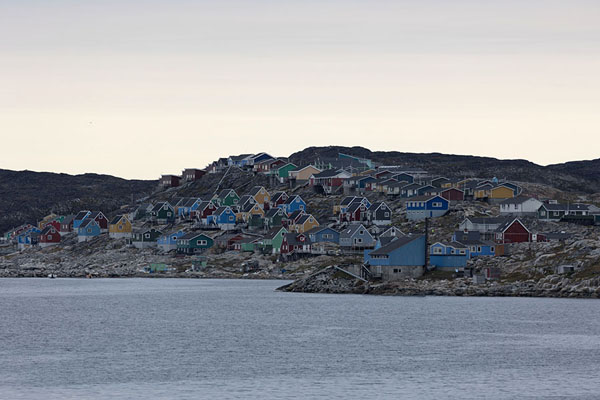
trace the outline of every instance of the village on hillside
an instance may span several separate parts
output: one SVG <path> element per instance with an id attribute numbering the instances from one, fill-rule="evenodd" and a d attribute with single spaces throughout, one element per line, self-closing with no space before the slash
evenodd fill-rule
<path id="1" fill-rule="evenodd" d="M 121 246 L 162 255 L 161 263 L 139 265 L 140 270 L 150 273 L 166 273 L 173 270 L 169 258 L 187 266 L 190 273 L 210 267 L 210 256 L 214 254 L 237 253 L 273 259 L 282 275 L 287 264 L 325 255 L 334 258 L 349 258 L 356 261 L 344 266 L 344 270 L 360 279 L 389 281 L 420 277 L 431 271 L 445 271 L 482 280 L 498 279 L 502 272 L 497 261 L 515 252 L 513 248 L 567 240 L 582 228 L 600 224 L 600 208 L 589 202 L 575 201 L 564 202 L 534 194 L 526 185 L 492 177 L 469 178 L 449 176 L 431 176 L 427 171 L 398 165 L 380 165 L 370 160 L 339 153 L 338 158 L 309 160 L 305 165 L 296 165 L 285 159 L 259 153 L 221 158 L 204 169 L 186 169 L 179 175 L 162 175 L 155 195 L 134 205 L 124 205 L 120 212 L 107 213 L 97 210 L 82 210 L 73 215 L 48 215 L 39 221 L 24 224 L 5 233 L 2 238 L 2 247 L 26 254 L 55 251 L 68 243 L 70 250 L 97 241 L 113 241 Z M 248 179 L 239 187 L 222 187 L 228 176 L 238 173 L 261 178 L 264 184 L 247 187 Z M 554 266 L 552 273 L 573 273 L 583 265 L 574 263 Z M 188 194 L 194 191 L 194 184 L 209 180 L 214 183 L 210 193 Z M 241 272 L 252 271 L 252 264 L 245 263 Z"/>

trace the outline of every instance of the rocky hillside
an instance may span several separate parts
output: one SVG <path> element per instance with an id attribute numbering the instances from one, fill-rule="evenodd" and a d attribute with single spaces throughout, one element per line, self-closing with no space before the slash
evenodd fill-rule
<path id="1" fill-rule="evenodd" d="M 50 213 L 65 214 L 77 212 L 82 209 L 95 209 L 109 213 L 124 204 L 130 203 L 132 198 L 136 199 L 149 195 L 157 186 L 158 181 L 127 180 L 111 176 L 94 174 L 72 175 L 41 172 L 0 170 L 0 233 L 26 222 L 33 222 Z"/>
<path id="2" fill-rule="evenodd" d="M 330 158 L 336 158 L 339 152 L 369 159 L 381 163 L 391 165 L 401 165 L 410 168 L 423 168 L 431 173 L 449 177 L 495 177 L 516 181 L 542 183 L 550 185 L 565 191 L 574 191 L 586 193 L 593 193 L 600 192 L 600 159 L 542 166 L 526 160 L 501 160 L 496 158 L 434 153 L 407 153 L 394 151 L 386 152 L 374 152 L 362 147 L 350 147 L 331 146 L 327 147 L 311 147 L 290 155 L 290 161 L 302 164 L 317 157 Z"/>

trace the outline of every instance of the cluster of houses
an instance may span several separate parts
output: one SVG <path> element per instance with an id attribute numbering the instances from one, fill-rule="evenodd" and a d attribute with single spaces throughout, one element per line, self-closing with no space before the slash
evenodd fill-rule
<path id="1" fill-rule="evenodd" d="M 80 243 L 102 235 L 125 240 L 129 245 L 139 248 L 154 248 L 183 255 L 203 254 L 206 250 L 252 252 L 276 255 L 283 259 L 314 255 L 361 254 L 364 260 L 359 274 L 387 280 L 420 276 L 430 266 L 454 271 L 465 267 L 470 259 L 477 257 L 493 257 L 505 254 L 508 244 L 553 240 L 550 235 L 533 231 L 525 225 L 523 216 L 546 221 L 571 221 L 581 223 L 599 223 L 600 209 L 588 204 L 560 204 L 554 201 L 543 201 L 524 196 L 519 185 L 494 179 L 451 179 L 428 176 L 426 171 L 388 166 L 375 167 L 372 161 L 342 154 L 335 160 L 316 160 L 310 165 L 299 167 L 283 159 L 261 154 L 236 156 L 220 159 L 205 169 L 185 169 L 180 176 L 164 175 L 161 179 L 161 186 L 172 187 L 202 178 L 207 173 L 221 172 L 233 167 L 275 176 L 278 181 L 309 186 L 319 193 L 347 193 L 333 208 L 334 223 L 324 226 L 309 212 L 307 202 L 299 195 L 282 191 L 271 193 L 263 186 L 256 186 L 241 196 L 233 189 L 223 189 L 209 198 L 187 197 L 142 204 L 134 212 L 114 216 L 110 220 L 100 211 L 83 210 L 74 215 L 60 216 L 51 214 L 35 225 L 25 224 L 5 234 L 5 239 L 15 242 L 20 249 L 36 246 L 45 247 L 61 243 L 65 236 L 74 235 Z M 416 221 L 442 217 L 458 201 L 476 200 L 499 203 L 500 217 L 470 217 L 465 219 L 447 242 L 430 243 L 428 233 L 405 233 L 393 225 L 393 211 L 386 200 L 402 198 L 408 221 Z M 378 193 L 383 201 L 369 201 L 366 193 Z"/>

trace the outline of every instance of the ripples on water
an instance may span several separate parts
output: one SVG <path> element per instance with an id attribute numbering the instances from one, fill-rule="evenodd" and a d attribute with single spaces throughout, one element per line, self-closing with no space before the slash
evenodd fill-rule
<path id="1" fill-rule="evenodd" d="M 73 280 L 67 279 L 0 279 L 0 399 L 217 399 L 252 398 L 269 399 L 302 398 L 459 398 L 466 399 L 559 398 L 600 399 L 600 302 L 594 300 L 499 298 L 390 297 L 280 293 L 273 290 L 283 282 L 265 281 L 146 279 Z"/>

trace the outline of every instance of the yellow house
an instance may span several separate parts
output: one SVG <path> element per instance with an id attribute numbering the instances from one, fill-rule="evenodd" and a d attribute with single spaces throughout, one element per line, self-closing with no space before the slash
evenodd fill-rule
<path id="1" fill-rule="evenodd" d="M 263 208 L 258 204 L 254 203 L 256 204 L 248 204 L 244 209 L 236 215 L 236 218 L 241 218 L 243 221 L 248 222 L 253 215 L 258 215 L 262 217 L 264 217 L 265 213 Z"/>
<path id="2" fill-rule="evenodd" d="M 264 187 L 260 186 L 254 186 L 248 195 L 252 196 L 257 203 L 264 207 L 264 204 L 269 203 L 271 198 L 270 194 L 268 192 Z"/>
<path id="3" fill-rule="evenodd" d="M 489 198 L 494 199 L 506 199 L 513 198 L 514 196 L 514 190 L 508 186 L 500 185 L 491 189 Z"/>
<path id="4" fill-rule="evenodd" d="M 43 229 L 49 222 L 53 221 L 58 217 L 56 214 L 52 213 L 43 218 L 38 224 L 38 228 L 41 229 Z"/>
<path id="5" fill-rule="evenodd" d="M 308 181 L 311 176 L 319 173 L 323 171 L 311 165 L 305 167 L 298 170 L 294 170 L 289 172 L 289 177 L 292 179 L 300 180 L 304 181 Z"/>
<path id="6" fill-rule="evenodd" d="M 132 229 L 133 231 L 132 225 L 128 217 L 124 215 L 118 215 L 111 220 L 109 224 L 109 237 L 114 238 L 128 238 L 132 236 Z"/>
<path id="7" fill-rule="evenodd" d="M 290 227 L 290 231 L 299 233 L 303 233 L 308 231 L 314 228 L 319 226 L 318 221 L 312 215 L 308 214 L 304 214 L 298 218 L 295 224 Z"/>

